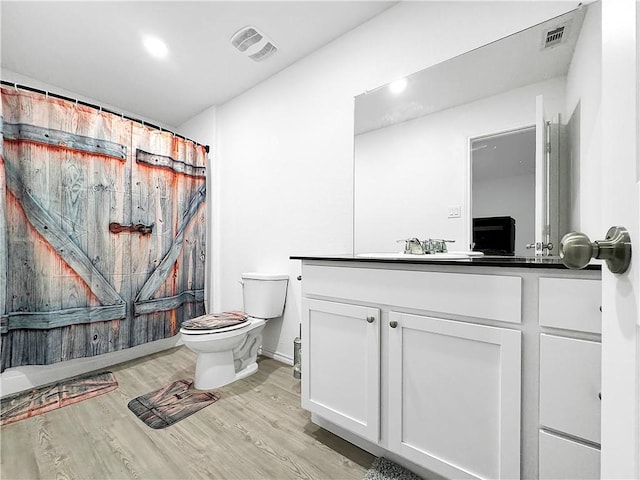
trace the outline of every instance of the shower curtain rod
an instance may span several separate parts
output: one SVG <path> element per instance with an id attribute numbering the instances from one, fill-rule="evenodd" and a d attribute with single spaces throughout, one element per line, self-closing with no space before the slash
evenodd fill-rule
<path id="1" fill-rule="evenodd" d="M 204 146 L 206 153 L 210 152 L 210 145 L 203 145 L 187 137 L 143 120 L 131 117 L 100 106 L 83 101 L 47 91 L 28 86 L 2 80 L 0 80 L 0 84 L 2 85 L 37 93 L 64 100 L 69 101 L 101 111 L 112 114 L 155 129 L 160 131 L 164 131 L 184 140 L 189 141 L 198 146 Z"/>

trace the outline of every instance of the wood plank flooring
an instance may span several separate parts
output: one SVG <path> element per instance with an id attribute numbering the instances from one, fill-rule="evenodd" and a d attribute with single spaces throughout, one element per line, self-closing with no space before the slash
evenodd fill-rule
<path id="1" fill-rule="evenodd" d="M 130 400 L 178 379 L 193 378 L 195 355 L 183 346 L 110 368 L 120 385 L 115 391 L 3 427 L 0 432 L 0 475 L 1 479 L 182 479 L 193 478 L 222 479 L 361 479 L 374 460 L 373 456 L 311 423 L 309 413 L 300 408 L 300 381 L 292 378 L 291 367 L 267 358 L 260 358 L 258 373 L 217 390 L 223 393 L 220 400 L 174 425 L 162 430 L 153 430 L 137 419 L 126 407 Z"/>

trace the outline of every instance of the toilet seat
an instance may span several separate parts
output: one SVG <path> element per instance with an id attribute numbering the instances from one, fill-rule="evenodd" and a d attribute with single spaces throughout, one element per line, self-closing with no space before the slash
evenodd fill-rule
<path id="1" fill-rule="evenodd" d="M 180 332 L 186 334 L 206 335 L 216 333 L 222 333 L 234 331 L 250 324 L 249 316 L 244 312 L 237 310 L 218 313 L 205 314 L 198 317 L 187 320 L 183 322 Z"/>
<path id="2" fill-rule="evenodd" d="M 233 331 L 238 330 L 251 325 L 253 319 L 251 317 L 247 317 L 247 319 L 243 322 L 238 324 L 220 328 L 212 329 L 191 329 L 181 328 L 180 333 L 187 335 L 191 335 L 195 336 L 200 335 L 212 335 L 224 333 Z"/>

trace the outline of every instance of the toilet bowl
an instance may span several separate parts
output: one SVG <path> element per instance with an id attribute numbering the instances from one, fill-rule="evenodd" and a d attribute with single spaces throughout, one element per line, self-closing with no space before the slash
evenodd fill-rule
<path id="1" fill-rule="evenodd" d="M 244 312 L 233 311 L 220 314 L 209 314 L 184 322 L 180 331 L 181 339 L 186 346 L 197 354 L 194 385 L 197 390 L 211 390 L 248 376 L 257 371 L 257 355 L 262 342 L 262 332 L 268 319 L 283 316 L 288 280 L 288 275 L 245 273 L 242 277 Z"/>

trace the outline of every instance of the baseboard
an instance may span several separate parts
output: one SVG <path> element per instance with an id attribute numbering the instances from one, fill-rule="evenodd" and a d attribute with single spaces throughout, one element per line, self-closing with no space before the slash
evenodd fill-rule
<path id="1" fill-rule="evenodd" d="M 258 352 L 262 355 L 288 365 L 293 366 L 293 358 L 286 355 L 261 348 L 262 349 Z"/>
<path id="2" fill-rule="evenodd" d="M 90 357 L 76 359 L 49 365 L 27 366 L 9 368 L 0 375 L 0 396 L 5 396 L 54 382 L 111 366 L 175 347 L 181 344 L 180 334 L 172 337 L 148 343 L 106 354 Z"/>

